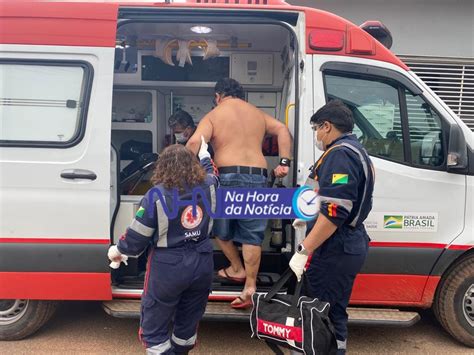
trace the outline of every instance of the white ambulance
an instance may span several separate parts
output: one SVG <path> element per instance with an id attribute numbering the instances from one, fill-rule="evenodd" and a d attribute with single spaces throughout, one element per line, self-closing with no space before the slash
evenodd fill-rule
<path id="1" fill-rule="evenodd" d="M 355 132 L 371 156 L 377 173 L 373 210 L 365 224 L 372 240 L 368 259 L 353 288 L 349 321 L 361 324 L 414 324 L 420 317 L 413 309 L 432 308 L 444 328 L 462 343 L 474 347 L 474 134 L 411 70 L 382 44 L 390 42 L 388 32 L 377 22 L 361 28 L 335 15 L 309 8 L 291 6 L 281 0 L 246 0 L 120 1 L 69 1 L 43 2 L 1 1 L 0 8 L 0 340 L 20 339 L 34 332 L 51 317 L 59 300 L 101 300 L 107 313 L 120 317 L 138 316 L 146 260 L 142 256 L 111 274 L 106 255 L 109 245 L 116 242 L 132 218 L 142 195 L 150 185 L 149 177 L 157 153 L 172 141 L 166 119 L 179 108 L 188 111 L 197 123 L 212 107 L 214 82 L 223 77 L 235 78 L 244 86 L 248 101 L 287 124 L 295 139 L 291 174 L 282 182 L 287 188 L 304 184 L 311 166 L 321 153 L 315 148 L 308 118 L 320 107 L 335 97 L 345 102 L 355 115 Z M 297 238 L 287 220 L 269 223 L 258 284 L 260 290 L 268 289 L 286 268 Z M 228 302 L 238 295 L 241 287 L 215 281 L 206 315 L 210 319 L 248 320 L 247 313 L 230 309 Z M 278 163 L 276 144 L 270 136 L 262 143 L 270 168 Z M 216 269 L 226 264 L 222 252 L 215 250 Z"/>

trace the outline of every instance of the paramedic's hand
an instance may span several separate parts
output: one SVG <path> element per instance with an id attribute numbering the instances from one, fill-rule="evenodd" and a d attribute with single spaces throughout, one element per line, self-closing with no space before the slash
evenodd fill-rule
<path id="1" fill-rule="evenodd" d="M 301 278 L 305 269 L 305 267 L 309 257 L 306 255 L 300 254 L 296 252 L 295 252 L 289 263 L 289 265 L 292 270 L 295 274 L 297 278 L 298 282 L 301 281 Z"/>
<path id="2" fill-rule="evenodd" d="M 287 166 L 278 165 L 274 170 L 275 176 L 278 178 L 283 178 L 288 175 L 289 169 L 289 167 Z"/>
<path id="3" fill-rule="evenodd" d="M 205 158 L 209 158 L 211 157 L 209 152 L 208 149 L 208 145 L 205 141 L 204 137 L 201 134 L 201 145 L 198 154 L 199 159 L 201 160 Z"/>
<path id="4" fill-rule="evenodd" d="M 307 223 L 306 221 L 298 218 L 297 219 L 296 218 L 292 224 L 292 225 L 295 230 L 302 230 L 306 229 Z"/>
<path id="5" fill-rule="evenodd" d="M 127 261 L 129 256 L 121 254 L 116 245 L 113 245 L 109 248 L 108 253 L 108 257 L 111 262 L 109 266 L 114 269 L 118 269 L 120 265 L 121 261 L 122 262 L 126 265 L 128 265 Z"/>

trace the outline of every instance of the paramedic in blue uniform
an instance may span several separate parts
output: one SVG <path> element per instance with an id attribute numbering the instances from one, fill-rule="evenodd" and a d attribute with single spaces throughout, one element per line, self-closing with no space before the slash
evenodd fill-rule
<path id="1" fill-rule="evenodd" d="M 134 256 L 141 254 L 151 244 L 142 298 L 139 336 L 146 349 L 147 354 L 186 354 L 195 345 L 198 324 L 204 313 L 212 283 L 213 271 L 213 247 L 209 237 L 212 226 L 212 221 L 203 202 L 206 197 L 211 209 L 215 207 L 215 194 L 219 180 L 213 173 L 213 165 L 207 150 L 207 145 L 204 140 L 199 153 L 200 163 L 193 154 L 182 145 L 177 144 L 168 147 L 160 154 L 152 181 L 156 185 L 146 193 L 133 221 L 117 245 L 111 246 L 108 253 L 109 259 L 115 262 L 123 260 L 123 255 Z M 177 217 L 172 219 L 166 215 L 165 210 L 170 211 L 177 207 L 171 203 L 174 188 L 178 191 L 180 200 L 190 200 L 187 206 L 184 202 L 179 208 Z M 205 198 L 198 198 L 194 206 L 191 201 L 191 190 L 199 186 L 204 191 Z M 160 190 L 165 197 L 163 202 L 158 196 L 156 190 Z M 173 319 L 173 329 L 170 328 Z"/>
<path id="2" fill-rule="evenodd" d="M 309 180 L 313 180 L 315 189 L 319 193 L 320 211 L 314 226 L 307 225 L 309 232 L 290 261 L 290 266 L 300 280 L 310 254 L 312 257 L 306 275 L 308 283 L 308 295 L 330 303 L 330 317 L 335 328 L 338 348 L 338 354 L 345 354 L 347 339 L 347 326 L 348 316 L 346 310 L 350 298 L 355 277 L 360 271 L 366 258 L 370 240 L 363 224 L 372 207 L 372 196 L 374 185 L 374 172 L 368 154 L 352 132 L 354 123 L 351 111 L 339 100 L 333 100 L 316 112 L 311 118 L 310 122 L 315 133 L 316 146 L 325 152 L 312 169 Z M 302 228 L 302 221 L 298 220 L 294 223 L 295 228 Z"/>

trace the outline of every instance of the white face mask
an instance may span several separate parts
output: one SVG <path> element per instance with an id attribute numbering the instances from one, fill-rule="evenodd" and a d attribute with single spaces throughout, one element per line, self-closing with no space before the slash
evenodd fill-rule
<path id="1" fill-rule="evenodd" d="M 184 133 L 175 133 L 174 135 L 177 143 L 183 143 L 187 142 L 187 138 L 185 137 Z"/>
<path id="2" fill-rule="evenodd" d="M 322 140 L 318 140 L 317 136 L 317 132 L 316 130 L 314 134 L 315 140 L 315 145 L 319 150 L 324 151 L 324 145 Z"/>

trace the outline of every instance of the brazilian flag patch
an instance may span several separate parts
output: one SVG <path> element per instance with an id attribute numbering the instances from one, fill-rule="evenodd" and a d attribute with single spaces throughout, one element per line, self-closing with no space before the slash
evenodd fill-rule
<path id="1" fill-rule="evenodd" d="M 333 174 L 332 177 L 332 184 L 347 184 L 348 182 L 348 178 L 349 178 L 348 174 Z"/>
<path id="2" fill-rule="evenodd" d="M 145 212 L 145 209 L 142 207 L 141 207 L 137 210 L 136 215 L 136 217 L 142 218 Z"/>

